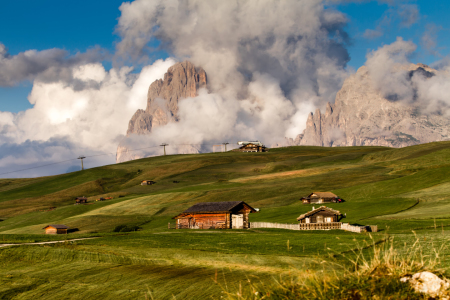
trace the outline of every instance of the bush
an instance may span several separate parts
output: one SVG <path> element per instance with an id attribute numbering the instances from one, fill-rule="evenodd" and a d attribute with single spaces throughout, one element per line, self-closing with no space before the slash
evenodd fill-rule
<path id="1" fill-rule="evenodd" d="M 134 225 L 127 225 L 121 224 L 123 225 L 118 225 L 114 228 L 113 232 L 127 232 L 136 231 L 140 229 L 141 229 L 141 227 Z"/>

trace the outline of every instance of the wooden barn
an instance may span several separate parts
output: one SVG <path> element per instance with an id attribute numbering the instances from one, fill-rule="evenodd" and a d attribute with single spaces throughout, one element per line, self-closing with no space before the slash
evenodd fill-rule
<path id="1" fill-rule="evenodd" d="M 151 185 L 155 184 L 155 182 L 151 180 L 143 180 L 141 183 L 141 185 Z"/>
<path id="2" fill-rule="evenodd" d="M 257 141 L 242 141 L 238 142 L 238 144 L 240 147 L 238 149 L 234 149 L 233 151 L 242 152 L 267 152 L 268 150 L 261 142 Z"/>
<path id="3" fill-rule="evenodd" d="M 307 230 L 333 229 L 341 229 L 342 222 L 340 222 L 342 218 L 346 217 L 338 211 L 324 206 L 318 208 L 301 215 L 296 219 L 299 221 L 300 229 Z"/>
<path id="4" fill-rule="evenodd" d="M 301 198 L 303 204 L 312 204 L 331 203 L 339 203 L 343 201 L 338 196 L 333 193 L 329 192 L 314 192 L 312 193 L 306 197 Z"/>
<path id="5" fill-rule="evenodd" d="M 83 196 L 84 197 L 77 197 L 76 200 L 76 204 L 80 204 L 87 203 L 87 198 Z"/>
<path id="6" fill-rule="evenodd" d="M 174 217 L 177 221 L 176 228 L 181 229 L 181 228 L 200 229 L 240 229 L 249 228 L 249 221 L 248 217 L 249 213 L 254 213 L 257 211 L 249 205 L 242 201 L 230 201 L 226 202 L 210 202 L 198 203 L 192 206 L 179 215 Z"/>
<path id="7" fill-rule="evenodd" d="M 70 228 L 64 225 L 47 225 L 47 226 L 42 229 L 46 229 L 45 230 L 46 235 L 47 234 L 65 234 L 69 233 L 66 231 Z"/>

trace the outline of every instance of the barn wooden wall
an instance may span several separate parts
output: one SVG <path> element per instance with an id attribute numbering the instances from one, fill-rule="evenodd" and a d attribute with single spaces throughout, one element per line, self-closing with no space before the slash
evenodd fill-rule
<path id="1" fill-rule="evenodd" d="M 178 219 L 177 223 L 179 228 L 193 228 L 193 227 L 201 229 L 218 228 L 230 228 L 230 215 L 225 213 L 220 213 L 216 214 L 193 214 L 192 216 L 188 216 Z"/>

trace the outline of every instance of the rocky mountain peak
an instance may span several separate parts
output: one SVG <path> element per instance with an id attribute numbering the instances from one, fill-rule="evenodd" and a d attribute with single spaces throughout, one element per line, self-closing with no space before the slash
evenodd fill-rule
<path id="1" fill-rule="evenodd" d="M 386 98 L 372 83 L 367 67 L 363 66 L 354 74 L 346 79 L 341 89 L 337 94 L 334 104 L 327 103 L 324 114 L 317 110 L 309 115 L 304 132 L 294 139 L 287 139 L 287 145 L 344 146 L 358 146 L 369 145 L 378 146 L 401 147 L 417 144 L 450 139 L 449 132 L 450 121 L 443 116 L 417 113 L 421 110 L 413 105 Z M 423 64 L 413 64 L 405 66 L 396 66 L 410 72 L 410 77 L 419 74 L 425 78 L 429 78 L 435 75 L 437 71 Z"/>
<path id="2" fill-rule="evenodd" d="M 138 109 L 129 122 L 127 133 L 127 138 L 134 134 L 141 135 L 150 134 L 154 128 L 168 124 L 170 122 L 176 122 L 179 120 L 178 113 L 178 103 L 183 99 L 198 96 L 199 89 L 207 87 L 207 76 L 205 71 L 199 67 L 195 67 L 190 61 L 185 61 L 176 64 L 170 67 L 165 74 L 163 79 L 155 80 L 149 87 L 147 98 L 147 105 L 145 109 Z M 140 154 L 130 154 L 126 145 L 127 139 L 125 138 L 118 147 L 116 158 L 116 162 L 121 162 L 142 157 Z M 190 153 L 191 149 L 186 152 Z"/>
<path id="3" fill-rule="evenodd" d="M 146 134 L 151 132 L 152 128 L 164 125 L 172 121 L 178 121 L 178 102 L 182 99 L 197 96 L 199 89 L 206 88 L 207 81 L 206 72 L 201 68 L 197 68 L 190 61 L 185 61 L 176 64 L 169 68 L 162 79 L 157 80 L 150 85 L 147 96 L 147 106 L 145 110 L 139 109 L 133 116 L 129 123 L 127 135 L 134 134 Z"/>

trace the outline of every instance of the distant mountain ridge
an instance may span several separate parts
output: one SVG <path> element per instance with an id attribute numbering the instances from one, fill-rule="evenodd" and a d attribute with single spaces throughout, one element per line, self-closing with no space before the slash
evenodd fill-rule
<path id="1" fill-rule="evenodd" d="M 413 105 L 409 105 L 400 101 L 388 100 L 373 85 L 367 67 L 363 66 L 353 75 L 346 79 L 341 90 L 336 94 L 335 104 L 327 103 L 325 114 L 321 113 L 319 109 L 309 115 L 307 120 L 306 129 L 294 139 L 286 139 L 286 145 L 309 145 L 333 147 L 338 146 L 377 146 L 402 147 L 424 143 L 449 140 L 449 130 L 450 120 L 444 116 L 436 115 L 427 115 L 419 113 L 420 109 Z M 427 78 L 434 76 L 437 71 L 422 64 L 412 64 L 407 67 L 410 77 L 418 73 Z"/>
<path id="2" fill-rule="evenodd" d="M 321 113 L 320 108 L 308 115 L 305 130 L 294 139 L 289 138 L 271 147 L 302 145 L 324 146 L 328 147 L 347 146 L 374 146 L 403 147 L 430 142 L 450 140 L 450 121 L 447 117 L 440 115 L 428 115 L 420 113 L 420 108 L 394 99 L 388 99 L 378 90 L 374 86 L 367 67 L 363 66 L 357 72 L 346 79 L 341 89 L 336 96 L 334 104 L 327 103 L 325 113 Z M 176 64 L 169 68 L 163 79 L 157 80 L 150 85 L 148 92 L 146 109 L 138 109 L 129 122 L 126 138 L 117 147 L 116 162 L 121 162 L 146 157 L 143 153 L 133 152 L 128 148 L 133 137 L 139 139 L 139 135 L 150 135 L 153 129 L 170 123 L 179 121 L 178 110 L 178 103 L 184 99 L 198 96 L 199 89 L 207 87 L 207 74 L 203 69 L 185 61 Z M 406 69 L 411 77 L 417 75 L 427 78 L 434 77 L 437 71 L 423 64 L 413 64 L 401 67 Z M 187 145 L 177 148 L 178 154 L 199 153 L 199 148 Z"/>

